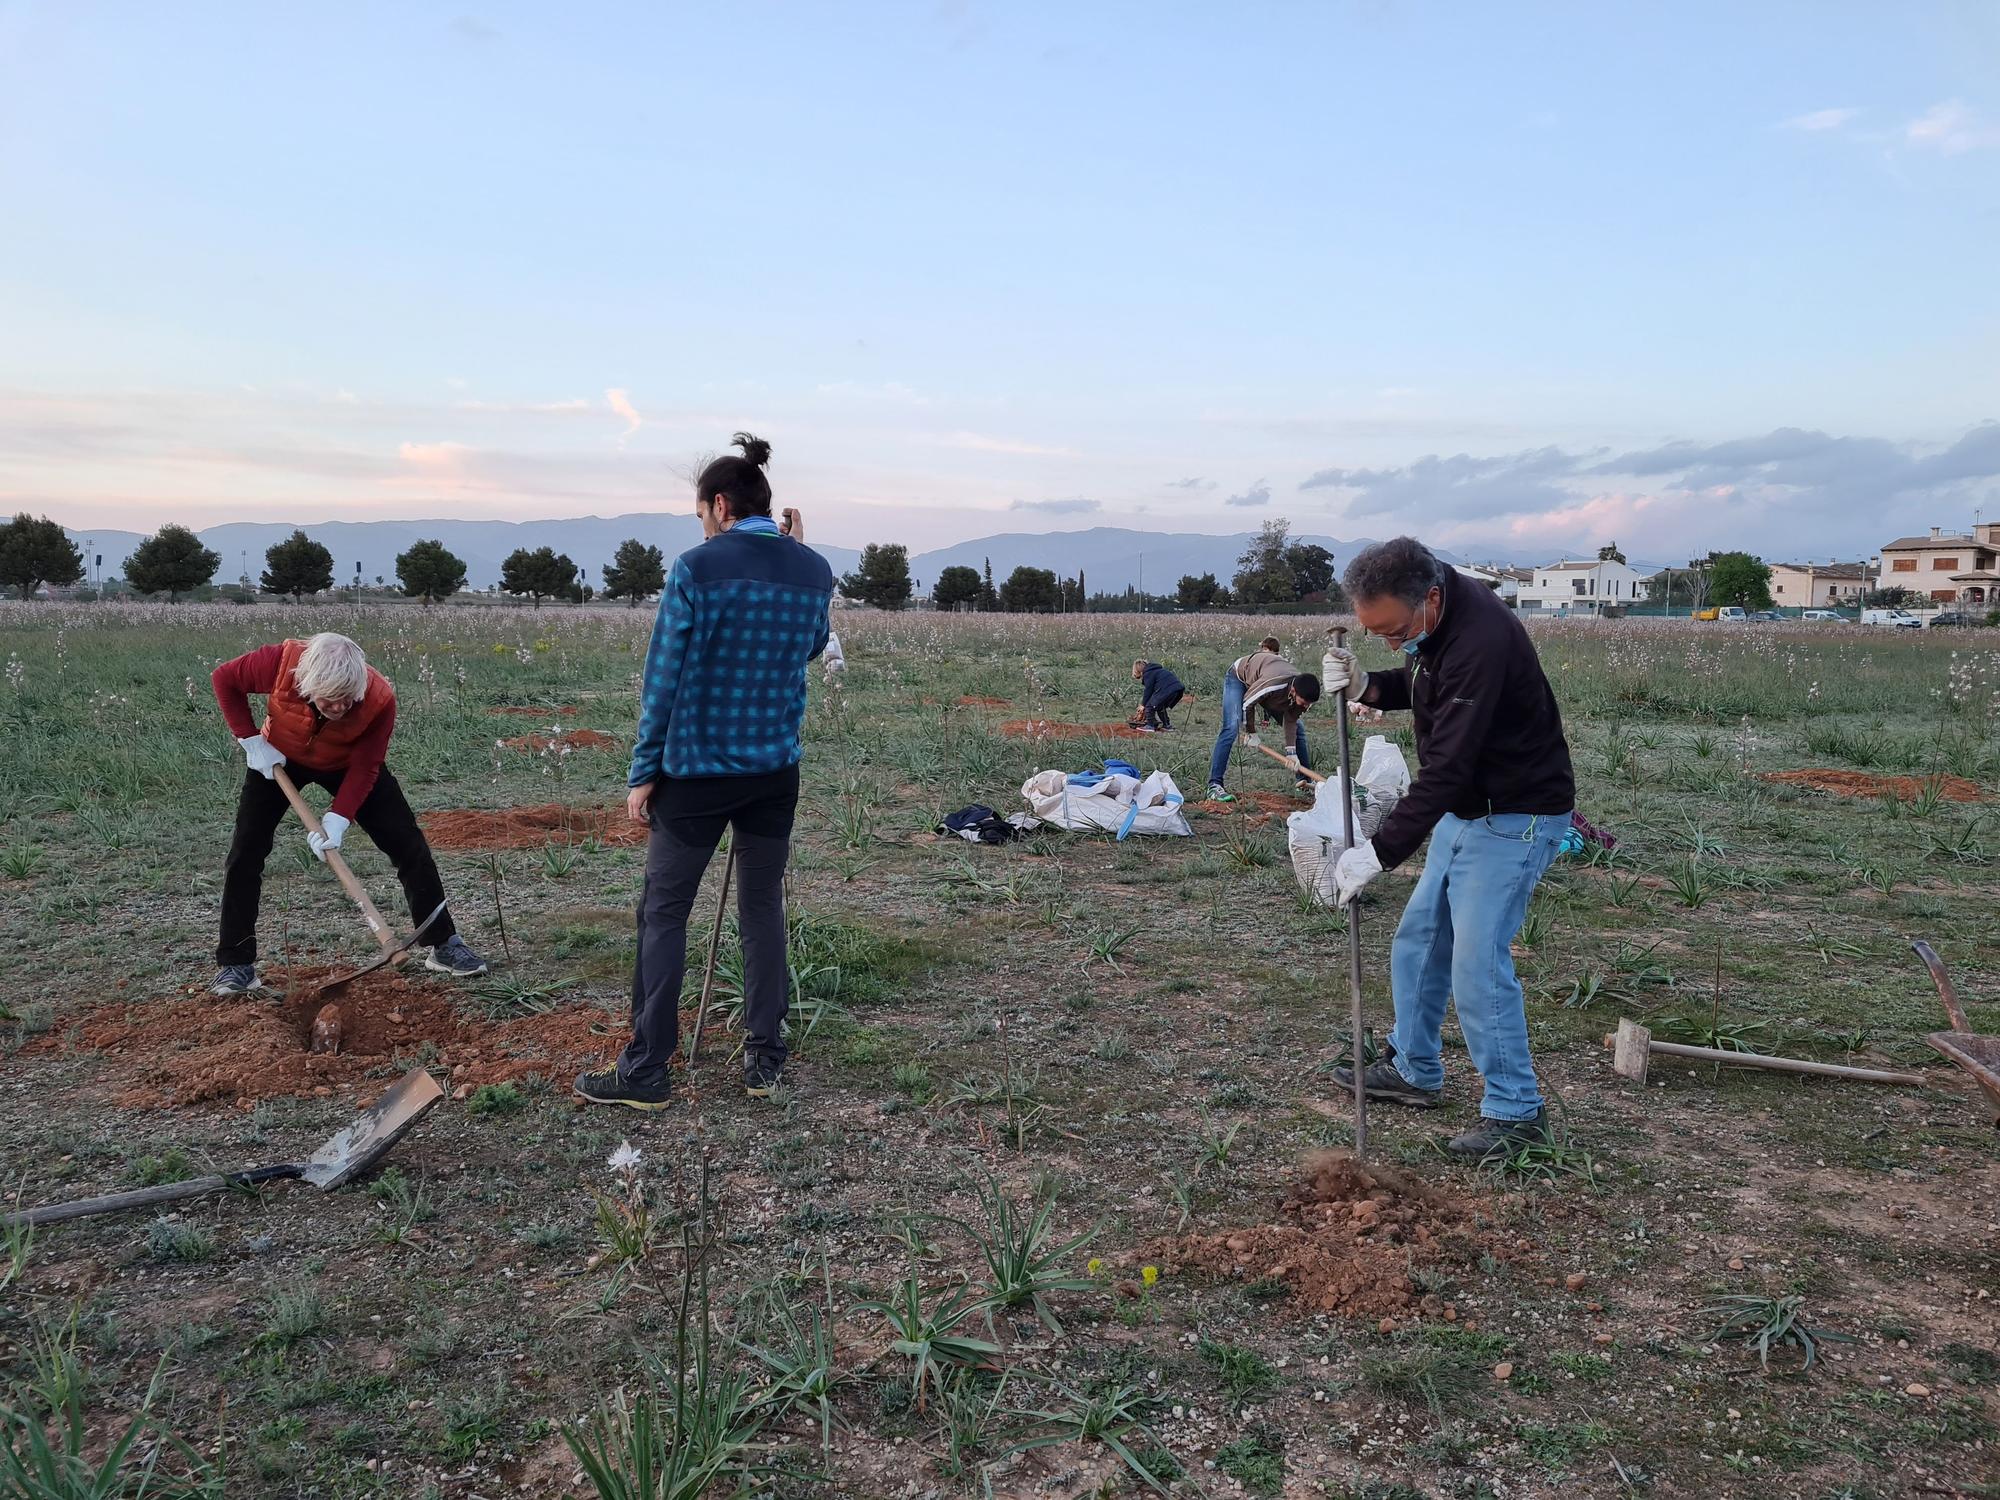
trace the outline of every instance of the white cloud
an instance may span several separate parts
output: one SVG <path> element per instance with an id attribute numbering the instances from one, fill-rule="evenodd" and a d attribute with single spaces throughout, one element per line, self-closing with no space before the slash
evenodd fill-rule
<path id="1" fill-rule="evenodd" d="M 1242 493 L 1225 498 L 1224 504 L 1231 507 L 1250 508 L 1262 507 L 1268 504 L 1271 498 L 1271 489 L 1267 482 L 1261 478 Z"/>
<path id="2" fill-rule="evenodd" d="M 1858 109 L 1842 107 L 1821 109 L 1798 115 L 1781 122 L 1781 128 L 1807 132 L 1824 132 L 1838 129 L 1853 120 L 1859 113 Z"/>
<path id="3" fill-rule="evenodd" d="M 1952 99 L 1934 105 L 1920 117 L 1903 126 L 1903 139 L 1909 146 L 1935 150 L 1946 155 L 1954 155 L 1977 149 L 2000 147 L 2000 127 L 1988 122 L 1961 101 Z"/>
<path id="4" fill-rule="evenodd" d="M 629 423 L 620 439 L 620 446 L 644 426 L 644 421 L 630 401 L 627 388 L 610 388 L 605 391 L 605 397 L 612 411 Z"/>

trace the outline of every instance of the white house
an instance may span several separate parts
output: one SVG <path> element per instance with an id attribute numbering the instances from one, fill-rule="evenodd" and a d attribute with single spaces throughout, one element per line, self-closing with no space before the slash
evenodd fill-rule
<path id="1" fill-rule="evenodd" d="M 1643 600 L 1645 574 L 1624 563 L 1610 560 L 1574 561 L 1566 560 L 1533 568 L 1531 580 L 1520 585 L 1517 607 L 1524 613 L 1552 614 L 1557 613 L 1597 615 L 1607 607 L 1625 608 Z"/>
<path id="2" fill-rule="evenodd" d="M 1511 606 L 1515 605 L 1520 584 L 1524 575 L 1522 571 L 1489 564 L 1453 564 L 1459 574 L 1483 584 L 1494 591 Z"/>

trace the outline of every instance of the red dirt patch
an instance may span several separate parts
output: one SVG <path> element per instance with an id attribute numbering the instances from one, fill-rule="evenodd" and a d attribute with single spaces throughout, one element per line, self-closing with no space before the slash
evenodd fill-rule
<path id="1" fill-rule="evenodd" d="M 646 842 L 649 828 L 629 821 L 622 806 L 602 809 L 551 804 L 538 806 L 497 809 L 468 809 L 424 814 L 418 821 L 434 850 L 480 850 L 538 848 L 549 842 L 594 839 L 604 845 L 632 845 Z"/>
<path id="2" fill-rule="evenodd" d="M 1446 1315 L 1445 1301 L 1420 1292 L 1409 1276 L 1413 1268 L 1440 1261 L 1469 1267 L 1492 1239 L 1481 1231 L 1472 1207 L 1387 1166 L 1367 1169 L 1342 1152 L 1323 1152 L 1306 1160 L 1303 1176 L 1280 1205 L 1285 1222 L 1159 1241 L 1139 1252 L 1167 1268 L 1247 1281 L 1276 1278 L 1289 1288 L 1299 1311 L 1353 1316 Z"/>
<path id="3" fill-rule="evenodd" d="M 1907 776 L 1879 776 L 1857 771 L 1826 769 L 1804 769 L 1792 771 L 1763 773 L 1762 779 L 1773 782 L 1794 784 L 1844 796 L 1891 796 L 1910 802 L 1922 795 L 1933 779 L 1940 783 L 1945 800 L 1962 803 L 1983 800 L 1979 785 L 1965 778 L 1951 775 L 1934 778 Z"/>
<path id="4" fill-rule="evenodd" d="M 972 695 L 958 697 L 957 702 L 958 706 L 1001 708 L 1011 706 L 1008 700 L 998 698 Z"/>
<path id="5" fill-rule="evenodd" d="M 506 716 L 547 717 L 552 715 L 573 716 L 577 711 L 575 707 L 570 705 L 540 706 L 496 705 L 488 708 L 489 715 Z"/>
<path id="6" fill-rule="evenodd" d="M 574 750 L 616 748 L 619 742 L 614 736 L 590 729 L 563 730 L 559 735 L 528 734 L 508 739 L 503 742 L 508 748 L 539 753 L 548 749 L 553 745 L 566 747 Z"/>
<path id="7" fill-rule="evenodd" d="M 1088 738 L 1147 738 L 1140 730 L 1122 723 L 1088 725 L 1036 719 L 1019 719 L 1002 722 L 998 727 L 1001 733 L 1009 737 L 1036 740 L 1064 740 Z"/>
<path id="8" fill-rule="evenodd" d="M 1183 812 L 1223 817 L 1241 815 L 1251 827 L 1261 826 L 1275 817 L 1284 817 L 1304 806 L 1298 799 L 1271 792 L 1246 791 L 1237 794 L 1236 802 L 1228 803 L 1206 800 L 1184 803 Z"/>
<path id="9" fill-rule="evenodd" d="M 491 1022 L 458 1012 L 447 984 L 387 970 L 366 976 L 324 998 L 317 987 L 339 971 L 326 966 L 266 971 L 274 995 L 218 998 L 202 992 L 151 1002 L 107 1005 L 85 1017 L 77 1028 L 83 1048 L 104 1054 L 103 1085 L 117 1104 L 130 1107 L 180 1107 L 220 1098 L 246 1107 L 255 1100 L 275 1096 L 326 1095 L 380 1084 L 369 1074 L 413 1057 L 426 1041 L 436 1048 L 433 1066 L 448 1074 L 451 1090 L 516 1079 L 534 1071 L 553 1076 L 609 1061 L 625 1040 L 616 1019 L 593 1007 L 570 1004 L 544 1014 Z M 308 1050 L 315 1019 L 327 1003 L 339 1006 L 341 1043 L 339 1052 L 315 1054 Z M 45 1042 L 52 1049 L 63 1044 L 53 1033 Z"/>

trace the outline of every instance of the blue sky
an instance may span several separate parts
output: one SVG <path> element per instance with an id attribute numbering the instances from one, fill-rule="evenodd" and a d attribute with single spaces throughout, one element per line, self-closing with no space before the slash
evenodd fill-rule
<path id="1" fill-rule="evenodd" d="M 1611 538 L 1663 559 L 1726 544 L 1811 557 L 1864 552 L 1898 531 L 2000 512 L 2000 97 L 2000 7 L 1778 4 L 1653 7 L 1284 4 L 172 7 L 0 0 L 0 503 L 91 526 L 436 515 L 524 518 L 685 505 L 685 469 L 743 425 L 773 439 L 781 497 L 809 508 L 819 540 L 940 543 L 993 531 L 1110 524 L 1229 532 L 1274 515 L 1339 536 L 1409 530 L 1472 553 L 1519 556 Z"/>

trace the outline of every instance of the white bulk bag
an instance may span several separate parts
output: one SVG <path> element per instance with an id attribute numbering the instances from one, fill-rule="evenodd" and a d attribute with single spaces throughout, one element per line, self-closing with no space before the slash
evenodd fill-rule
<path id="1" fill-rule="evenodd" d="M 1296 878 L 1320 905 L 1332 906 L 1337 899 L 1333 868 L 1347 847 L 1342 811 L 1347 792 L 1339 772 L 1316 784 L 1314 807 L 1290 814 L 1287 820 L 1288 848 Z M 1352 802 L 1356 839 L 1370 839 L 1410 785 L 1410 773 L 1401 751 L 1380 735 L 1368 738 L 1356 774 Z"/>
<path id="2" fill-rule="evenodd" d="M 1142 780 L 1119 774 L 1110 775 L 1091 786 L 1071 785 L 1064 771 L 1044 770 L 1023 783 L 1022 794 L 1034 816 L 1073 831 L 1107 831 L 1121 840 L 1131 834 L 1189 836 L 1193 832 L 1181 811 L 1182 795 L 1167 772 L 1155 770 Z"/>

